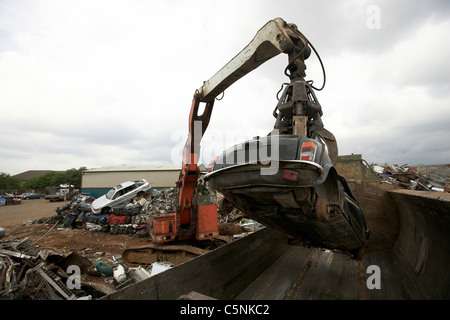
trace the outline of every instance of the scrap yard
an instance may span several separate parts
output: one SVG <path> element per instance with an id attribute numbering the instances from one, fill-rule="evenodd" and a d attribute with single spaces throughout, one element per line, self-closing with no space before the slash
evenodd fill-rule
<path id="1" fill-rule="evenodd" d="M 18 299 L 22 300 L 99 298 L 135 281 L 144 279 L 156 273 L 156 269 L 163 271 L 168 268 L 182 263 L 241 237 L 255 230 L 256 224 L 246 222 L 242 215 L 234 211 L 222 216 L 220 225 L 221 235 L 216 239 L 207 243 L 189 242 L 168 246 L 152 244 L 146 225 L 150 212 L 160 213 L 169 209 L 175 200 L 174 189 L 168 188 L 150 201 L 145 198 L 137 199 L 128 205 L 118 206 L 109 214 L 94 216 L 87 205 L 94 199 L 83 199 L 83 201 L 67 201 L 63 203 L 54 203 L 44 199 L 24 201 L 17 205 L 0 206 L 0 222 L 6 232 L 0 240 L 1 282 L 0 294 L 2 299 Z M 67 282 L 71 274 L 67 272 L 67 268 L 71 263 L 81 267 L 80 288 L 76 289 L 69 295 L 61 295 L 62 290 L 68 293 Z M 30 273 L 40 274 L 37 270 L 43 270 L 64 281 L 54 282 L 47 278 L 41 278 L 38 282 Z M 124 273 L 114 275 L 112 269 L 125 266 Z"/>
<path id="2" fill-rule="evenodd" d="M 189 131 L 180 151 L 181 165 L 163 166 L 118 166 L 75 170 L 76 182 L 53 187 L 55 195 L 44 194 L 47 190 L 7 190 L 0 199 L 0 300 L 352 300 L 445 300 L 450 298 L 450 191 L 450 164 L 417 165 L 368 163 L 361 153 L 340 154 L 337 139 L 322 120 L 328 106 L 322 106 L 316 93 L 325 87 L 326 79 L 324 64 L 315 48 L 297 26 L 278 17 L 265 23 L 245 47 L 199 88 L 193 91 L 189 116 L 184 124 Z M 268 117 L 273 117 L 273 125 L 264 136 L 254 136 L 218 152 L 207 166 L 200 163 L 200 145 L 211 119 L 213 110 L 220 108 L 224 92 L 237 81 L 279 54 L 288 59 L 283 73 L 288 79 L 282 83 Z M 307 65 L 314 57 L 324 76 L 322 85 L 317 87 L 306 76 Z M 243 91 L 251 95 L 251 86 Z"/>
<path id="3" fill-rule="evenodd" d="M 360 165 L 360 172 L 354 168 L 363 163 L 356 156 L 340 157 L 338 165 L 353 170 L 347 172 L 352 189 L 356 192 L 364 185 L 379 193 L 378 200 L 393 207 L 385 209 L 384 214 L 378 216 L 372 199 L 363 204 L 372 228 L 371 241 L 365 246 L 365 257 L 354 260 L 348 252 L 311 247 L 310 243 L 297 241 L 288 244 L 281 234 L 275 233 L 256 221 L 249 219 L 240 211 L 223 203 L 223 198 L 218 196 L 218 223 L 220 234 L 214 240 L 202 241 L 190 240 L 167 244 L 152 243 L 147 226 L 149 216 L 172 211 L 177 199 L 175 188 L 168 188 L 115 207 L 107 214 L 94 215 L 88 206 L 93 199 L 89 197 L 65 202 L 52 202 L 46 199 L 22 200 L 15 204 L 0 206 L 0 222 L 6 232 L 0 241 L 1 283 L 1 299 L 19 300 L 122 299 L 207 299 L 385 299 L 448 298 L 446 282 L 434 284 L 439 292 L 422 292 L 421 286 L 431 289 L 425 280 L 411 280 L 431 267 L 445 278 L 447 249 L 431 248 L 431 244 L 448 243 L 448 217 L 450 202 L 447 183 L 444 191 L 414 190 L 415 184 L 406 185 L 391 176 L 397 166 L 383 165 L 384 171 L 378 173 L 365 165 Z M 418 229 L 412 233 L 419 244 L 418 258 L 412 271 L 402 262 L 397 261 L 395 268 L 386 272 L 399 253 L 406 254 L 405 249 L 396 252 L 399 241 L 409 241 L 405 232 L 413 232 L 409 228 Z M 448 166 L 433 166 L 420 173 L 413 167 L 414 177 L 432 188 L 427 176 L 431 175 L 436 186 L 448 177 Z M 383 268 L 383 290 L 369 290 L 366 286 L 366 267 L 375 263 Z M 343 288 L 327 289 L 323 291 L 313 289 L 318 277 L 335 277 L 328 272 L 337 269 L 344 273 L 330 282 L 347 283 Z M 399 219 L 406 224 L 408 209 L 422 215 L 423 230 L 407 221 L 409 227 L 399 230 Z M 204 279 L 187 276 L 198 274 L 191 269 L 207 268 Z M 241 275 L 235 284 L 223 285 L 237 273 L 242 273 L 245 267 L 247 274 Z M 71 265 L 80 266 L 79 282 L 74 282 Z M 441 226 L 434 223 L 429 215 L 440 215 Z M 171 284 L 172 291 L 166 292 L 160 280 Z M 227 255 L 228 263 L 213 262 Z M 432 230 L 433 236 L 427 235 L 424 230 Z M 401 278 L 400 282 L 391 282 L 397 276 Z M 399 274 L 409 271 L 407 278 Z M 424 207 L 430 212 L 419 212 Z M 297 287 L 300 277 L 303 284 Z M 240 259 L 249 253 L 245 261 Z M 431 266 L 428 259 L 436 264 Z M 286 272 L 290 267 L 294 272 Z"/>

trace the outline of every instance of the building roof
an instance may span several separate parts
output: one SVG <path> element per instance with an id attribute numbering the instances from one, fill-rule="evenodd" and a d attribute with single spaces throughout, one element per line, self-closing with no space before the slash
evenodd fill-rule
<path id="1" fill-rule="evenodd" d="M 166 164 L 161 164 L 138 165 L 126 166 L 128 165 L 115 166 L 109 166 L 98 168 L 92 168 L 84 171 L 84 173 L 105 172 L 119 172 L 142 171 L 181 171 L 181 165 L 175 164 Z M 205 170 L 204 166 L 201 164 L 199 164 L 200 170 Z"/>
<path id="2" fill-rule="evenodd" d="M 40 177 L 44 175 L 49 172 L 66 172 L 64 171 L 46 170 L 29 170 L 22 173 L 13 176 L 23 181 L 27 181 L 31 179 L 36 177 Z"/>
<path id="3" fill-rule="evenodd" d="M 177 171 L 181 170 L 181 166 L 179 165 L 165 164 L 153 164 L 151 165 L 140 165 L 128 166 L 124 165 L 120 166 L 109 166 L 98 168 L 93 168 L 83 171 L 86 172 L 109 172 L 132 171 Z"/>

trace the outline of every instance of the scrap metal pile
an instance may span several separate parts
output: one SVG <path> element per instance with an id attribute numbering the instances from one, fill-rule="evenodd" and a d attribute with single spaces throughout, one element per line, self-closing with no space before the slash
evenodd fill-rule
<path id="1" fill-rule="evenodd" d="M 96 289 L 83 286 L 76 286 L 75 291 L 70 290 L 64 280 L 70 278 L 64 268 L 65 265 L 74 264 L 84 267 L 89 265 L 88 260 L 73 253 L 66 255 L 62 255 L 53 253 L 43 250 L 38 251 L 29 238 L 4 242 L 0 245 L 0 300 L 59 300 L 90 299 L 97 294 Z"/>
<path id="2" fill-rule="evenodd" d="M 141 253 L 130 248 L 126 249 L 121 255 L 113 256 L 113 263 L 106 262 L 99 251 L 91 257 L 75 251 L 42 249 L 37 243 L 53 229 L 58 230 L 83 229 L 92 232 L 105 232 L 113 234 L 126 234 L 134 236 L 148 236 L 147 223 L 150 214 L 162 214 L 174 211 L 177 203 L 177 192 L 175 188 L 169 188 L 157 191 L 145 198 L 136 198 L 129 203 L 113 207 L 108 214 L 93 214 L 89 204 L 94 200 L 91 196 L 75 200 L 68 204 L 56 209 L 56 215 L 35 220 L 25 221 L 24 225 L 42 224 L 49 230 L 36 241 L 29 238 L 30 232 L 25 236 L 11 240 L 1 240 L 0 245 L 0 300 L 78 300 L 95 299 L 129 284 L 141 281 L 172 266 L 170 262 L 151 261 L 145 266 L 130 267 L 123 262 L 130 262 L 131 255 Z M 221 234 L 238 238 L 264 227 L 256 222 L 245 218 L 244 214 L 233 208 L 218 210 Z M 79 285 L 74 287 L 73 277 L 67 268 L 74 265 L 80 267 L 81 276 Z M 158 250 L 167 250 L 167 248 L 151 247 L 151 251 Z M 86 280 L 90 276 L 95 280 Z M 194 252 L 195 257 L 200 252 Z M 45 227 L 38 227 L 39 231 Z"/>
<path id="3" fill-rule="evenodd" d="M 371 167 L 383 181 L 396 184 L 402 188 L 414 190 L 431 191 L 446 192 L 450 192 L 450 165 L 427 165 L 409 166 L 405 164 L 400 166 L 396 165 L 390 165 L 385 163 L 383 166 L 373 165 Z"/>
<path id="4" fill-rule="evenodd" d="M 176 188 L 166 188 L 159 191 L 155 189 L 149 197 L 136 198 L 129 203 L 112 207 L 110 212 L 106 214 L 97 214 L 92 212 L 90 208 L 90 203 L 94 200 L 91 196 L 73 202 L 57 209 L 57 218 L 61 220 L 61 226 L 75 228 L 84 228 L 90 231 L 94 231 L 107 232 L 113 234 L 126 234 L 146 237 L 149 235 L 148 226 L 148 220 L 150 215 L 157 215 L 174 212 L 176 208 L 178 198 Z M 241 219 L 246 217 L 239 210 L 224 204 L 222 196 L 219 205 L 218 220 L 220 224 L 228 224 L 229 228 L 233 224 L 232 232 L 228 231 L 220 234 L 230 235 L 244 231 L 237 224 Z M 222 225 L 220 230 L 225 230 Z"/>
<path id="5" fill-rule="evenodd" d="M 59 217 L 61 217 L 64 227 L 81 228 L 85 228 L 91 231 L 97 231 L 108 232 L 114 234 L 134 234 L 140 236 L 148 236 L 147 224 L 149 215 L 175 211 L 176 201 L 176 188 L 168 188 L 161 191 L 155 191 L 149 197 L 135 198 L 131 203 L 114 206 L 107 214 L 97 214 L 92 212 L 90 208 L 90 203 L 95 199 L 92 197 L 88 197 L 78 200 L 57 209 L 56 211 Z"/>
<path id="6" fill-rule="evenodd" d="M 94 299 L 102 296 L 111 290 L 111 286 L 116 289 L 125 284 L 141 281 L 171 266 L 167 264 L 156 262 L 145 268 L 141 266 L 134 268 L 121 263 L 121 257 L 117 258 L 113 264 L 107 263 L 100 257 L 85 257 L 75 252 L 63 250 L 40 250 L 38 245 L 27 236 L 12 240 L 1 240 L 0 245 L 0 300 L 6 299 L 13 300 L 53 300 Z M 52 230 L 83 229 L 94 232 L 107 232 L 113 234 L 125 234 L 141 236 L 148 236 L 147 223 L 149 215 L 173 211 L 176 203 L 176 188 L 170 188 L 155 192 L 149 198 L 136 198 L 130 203 L 113 207 L 108 214 L 93 214 L 90 205 L 94 198 L 90 197 L 75 200 L 68 204 L 56 209 L 56 215 L 51 217 L 45 217 L 32 221 L 25 221 L 24 225 L 44 224 L 51 227 L 46 234 Z M 103 286 L 93 283 L 88 284 L 84 280 L 78 288 L 69 288 L 71 277 L 66 268 L 71 265 L 80 266 L 82 275 L 94 275 L 98 278 L 100 274 L 110 280 L 110 285 Z"/>
<path id="7" fill-rule="evenodd" d="M 117 257 L 112 264 L 101 259 L 91 259 L 74 252 L 70 252 L 50 250 L 38 250 L 36 245 L 28 238 L 1 242 L 0 247 L 0 300 L 90 300 L 99 298 L 124 286 L 142 281 L 172 267 L 171 263 L 155 262 L 148 266 L 129 267 L 123 263 L 121 257 Z"/>

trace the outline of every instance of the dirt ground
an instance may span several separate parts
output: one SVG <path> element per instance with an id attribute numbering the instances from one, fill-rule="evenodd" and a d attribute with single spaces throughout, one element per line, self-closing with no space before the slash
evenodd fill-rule
<path id="1" fill-rule="evenodd" d="M 51 202 L 44 199 L 33 199 L 31 200 L 22 200 L 21 204 L 16 205 L 0 206 L 0 227 L 5 229 L 6 236 L 1 241 L 17 239 L 22 239 L 28 237 L 37 248 L 44 249 L 62 251 L 75 251 L 86 256 L 92 255 L 101 256 L 106 260 L 116 255 L 121 255 L 125 249 L 146 246 L 151 243 L 150 238 L 135 235 L 123 234 L 113 234 L 105 232 L 93 231 L 89 231 L 85 229 L 61 228 L 57 228 L 54 224 L 46 223 L 38 223 L 56 215 L 56 209 L 70 203 L 69 201 Z M 232 236 L 223 235 L 219 241 L 224 243 L 232 241 Z M 231 226 L 224 225 L 219 229 L 229 234 L 234 232 L 228 230 Z"/>
<path id="2" fill-rule="evenodd" d="M 50 202 L 44 199 L 31 199 L 29 200 L 22 200 L 21 204 L 15 205 L 0 206 L 0 226 L 4 228 L 8 234 L 9 233 L 24 221 L 38 219 L 43 217 L 52 216 L 56 214 L 55 209 L 65 204 L 70 203 L 69 201 L 65 202 Z"/>
<path id="3" fill-rule="evenodd" d="M 7 236 L 1 240 L 9 240 L 27 237 L 31 239 L 32 243 L 42 249 L 48 249 L 69 251 L 75 251 L 88 254 L 93 253 L 102 252 L 106 260 L 119 253 L 120 255 L 124 248 L 144 245 L 149 243 L 149 239 L 145 237 L 141 237 L 123 234 L 112 234 L 101 232 L 91 232 L 84 229 L 56 228 L 53 224 L 41 223 L 35 223 L 29 224 L 29 222 L 56 215 L 56 209 L 71 202 L 50 202 L 44 199 L 34 199 L 30 200 L 22 200 L 22 204 L 16 205 L 0 206 L 0 226 L 4 228 Z"/>

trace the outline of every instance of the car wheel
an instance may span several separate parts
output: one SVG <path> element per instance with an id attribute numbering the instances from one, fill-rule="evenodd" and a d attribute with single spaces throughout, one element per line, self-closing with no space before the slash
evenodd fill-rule
<path id="1" fill-rule="evenodd" d="M 104 207 L 103 209 L 102 207 L 101 213 L 104 214 L 109 214 L 109 213 L 111 209 L 108 207 Z"/>

